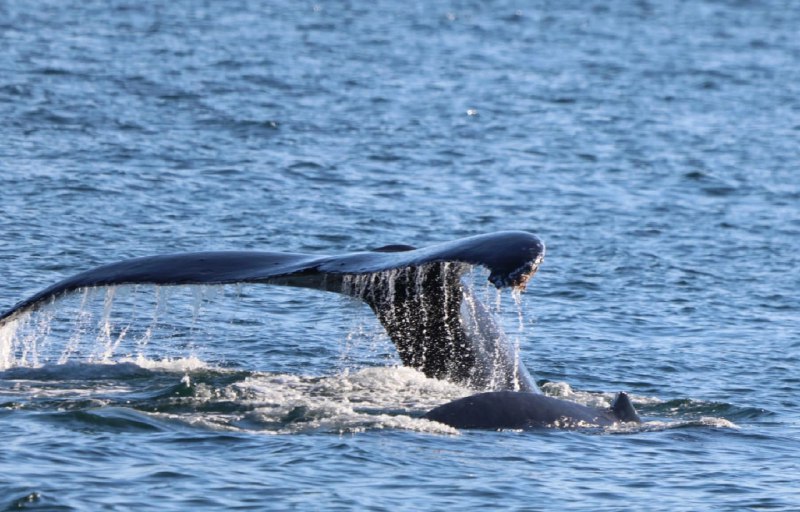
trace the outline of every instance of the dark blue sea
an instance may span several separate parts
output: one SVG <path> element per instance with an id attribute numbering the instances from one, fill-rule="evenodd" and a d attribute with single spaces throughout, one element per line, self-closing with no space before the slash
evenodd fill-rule
<path id="1" fill-rule="evenodd" d="M 0 510 L 602 510 L 800 510 L 800 4 L 791 0 L 340 2 L 3 0 L 0 14 L 0 311 L 67 276 L 122 259 L 181 251 L 251 250 L 338 254 L 393 244 L 427 245 L 511 228 L 535 233 L 547 243 L 547 257 L 521 298 L 489 286 L 480 268 L 469 276 L 546 394 L 606 407 L 618 391 L 628 391 L 645 424 L 622 428 L 461 431 L 419 418 L 426 410 L 473 391 L 402 366 L 394 346 L 367 306 L 333 293 L 262 285 L 190 286 L 119 286 L 77 292 L 31 315 L 24 327 L 0 331 Z"/>

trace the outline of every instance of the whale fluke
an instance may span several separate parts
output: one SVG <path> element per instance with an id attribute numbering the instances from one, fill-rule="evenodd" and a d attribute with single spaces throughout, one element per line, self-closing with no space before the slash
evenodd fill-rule
<path id="1" fill-rule="evenodd" d="M 418 369 L 430 377 L 449 379 L 482 389 L 517 389 L 525 391 L 538 391 L 535 383 L 501 335 L 489 312 L 474 296 L 460 278 L 470 265 L 481 265 L 489 270 L 489 281 L 497 287 L 523 287 L 541 264 L 545 251 L 544 243 L 533 234 L 520 231 L 506 231 L 476 236 L 416 249 L 408 245 L 389 245 L 374 250 L 334 256 L 273 252 L 199 252 L 162 255 L 130 259 L 98 267 L 67 278 L 18 303 L 0 316 L 0 326 L 26 312 L 34 310 L 66 294 L 83 288 L 128 284 L 178 285 L 207 284 L 259 283 L 311 288 L 336 292 L 361 299 L 371 307 L 396 346 L 404 364 Z"/>

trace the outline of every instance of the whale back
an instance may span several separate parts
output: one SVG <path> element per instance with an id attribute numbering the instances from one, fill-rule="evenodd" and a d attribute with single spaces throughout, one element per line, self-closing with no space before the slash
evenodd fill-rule
<path id="1" fill-rule="evenodd" d="M 610 409 L 600 409 L 557 398 L 537 394 L 508 391 L 494 391 L 477 394 L 452 401 L 437 407 L 425 414 L 422 418 L 446 424 L 455 428 L 494 429 L 522 429 L 546 427 L 579 428 L 614 425 L 619 422 L 641 422 L 627 394 L 621 392 Z"/>

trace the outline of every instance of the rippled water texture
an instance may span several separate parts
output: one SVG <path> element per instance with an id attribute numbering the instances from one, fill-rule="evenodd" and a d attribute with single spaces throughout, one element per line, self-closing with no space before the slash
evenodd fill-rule
<path id="1" fill-rule="evenodd" d="M 190 250 L 249 249 L 334 254 L 397 243 L 419 246 L 508 228 L 536 232 L 548 245 L 547 257 L 519 303 L 486 287 L 479 271 L 470 280 L 501 317 L 507 334 L 546 393 L 601 407 L 625 389 L 648 424 L 633 429 L 460 432 L 419 418 L 426 410 L 471 391 L 398 366 L 397 354 L 367 307 L 329 293 L 261 286 L 192 288 L 121 287 L 68 297 L 0 335 L 0 509 L 77 510 L 451 509 L 610 510 L 798 510 L 800 290 L 800 7 L 794 1 L 326 2 L 10 1 L 0 2 L 0 310 L 76 271 L 131 257 Z"/>

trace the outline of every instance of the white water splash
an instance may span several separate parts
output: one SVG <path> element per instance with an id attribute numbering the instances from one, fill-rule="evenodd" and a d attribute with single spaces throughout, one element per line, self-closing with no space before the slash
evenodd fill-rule
<path id="1" fill-rule="evenodd" d="M 25 323 L 29 319 L 29 314 L 25 314 L 9 321 L 4 325 L 0 327 L 0 370 L 4 370 L 13 366 L 16 359 L 15 351 L 16 336 L 20 325 Z"/>
<path id="2" fill-rule="evenodd" d="M 426 411 L 446 401 L 466 396 L 471 391 L 450 383 L 425 377 L 421 372 L 405 367 L 378 367 L 343 373 L 318 379 L 286 375 L 256 374 L 233 386 L 230 390 L 240 400 L 253 406 L 253 411 L 247 414 L 246 430 L 252 428 L 271 433 L 295 433 L 321 430 L 348 433 L 387 428 L 450 434 L 458 433 L 454 428 L 418 418 Z M 221 420 L 230 427 L 230 418 L 216 417 L 217 421 Z"/>
<path id="3" fill-rule="evenodd" d="M 72 361 L 86 361 L 106 364 L 115 362 L 121 357 L 142 356 L 157 327 L 160 316 L 166 312 L 168 301 L 172 293 L 167 287 L 153 286 L 139 292 L 139 286 L 120 285 L 96 288 L 85 288 L 32 312 L 27 312 L 9 321 L 0 328 L 0 370 L 17 367 L 37 367 L 50 363 L 66 364 Z M 197 295 L 203 302 L 217 293 L 202 289 Z M 140 310 L 144 311 L 148 327 L 142 332 Z"/>
<path id="4" fill-rule="evenodd" d="M 213 369 L 213 367 L 204 361 L 195 356 L 181 357 L 175 358 L 167 357 L 159 359 L 148 358 L 140 354 L 134 357 L 123 357 L 118 360 L 120 364 L 131 363 L 136 365 L 141 368 L 149 370 L 160 370 L 172 372 L 185 372 L 196 371 L 202 369 Z"/>
<path id="5" fill-rule="evenodd" d="M 50 322 L 52 318 L 52 312 L 46 307 L 34 318 L 30 313 L 25 313 L 9 321 L 0 328 L 0 371 L 19 365 L 35 367 L 41 365 L 41 353 L 47 344 L 46 340 L 50 330 Z"/>
<path id="6" fill-rule="evenodd" d="M 515 335 L 509 341 L 502 326 L 496 319 L 502 317 L 505 290 L 498 290 L 488 282 L 485 271 L 465 264 L 443 262 L 371 274 L 344 276 L 342 291 L 351 297 L 362 298 L 374 304 L 380 304 L 378 315 L 384 326 L 392 326 L 400 333 L 400 337 L 409 336 L 413 339 L 428 339 L 426 327 L 434 320 L 430 315 L 437 315 L 437 326 L 444 326 L 444 331 L 435 334 L 445 339 L 431 340 L 434 344 L 450 344 L 446 351 L 471 350 L 478 359 L 469 378 L 478 389 L 519 389 L 532 380 L 521 364 L 520 343 L 524 322 L 520 290 L 512 290 L 518 326 Z M 425 368 L 431 353 L 429 343 L 423 343 L 404 354 L 411 366 Z M 462 299 L 457 313 L 448 305 L 454 303 L 452 279 L 461 279 Z M 412 307 L 395 307 L 399 283 L 411 289 L 404 291 Z M 419 332 L 410 333 L 407 322 L 419 323 Z M 431 290 L 431 286 L 436 280 L 441 283 L 441 289 Z M 472 285 L 476 280 L 485 283 L 482 287 Z M 468 347 L 456 347 L 455 343 L 468 343 Z M 430 294 L 437 294 L 436 300 L 429 300 Z M 448 315 L 458 315 L 458 319 L 450 319 Z M 352 344 L 349 335 L 347 346 Z M 451 329 L 463 329 L 463 333 Z M 457 374 L 462 370 L 452 369 Z"/>
<path id="7" fill-rule="evenodd" d="M 609 408 L 616 394 L 614 393 L 596 393 L 592 392 L 575 390 L 566 382 L 548 382 L 542 385 L 542 389 L 543 393 L 549 396 L 574 402 L 591 407 L 598 408 Z"/>
<path id="8" fill-rule="evenodd" d="M 340 338 L 338 344 L 338 370 L 344 372 L 354 369 L 365 361 L 381 362 L 390 365 L 400 364 L 396 351 L 385 331 L 375 320 L 374 315 L 361 304 L 349 304 L 348 312 L 353 312 L 350 322 L 351 326 L 344 338 Z"/>

